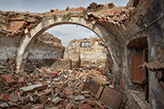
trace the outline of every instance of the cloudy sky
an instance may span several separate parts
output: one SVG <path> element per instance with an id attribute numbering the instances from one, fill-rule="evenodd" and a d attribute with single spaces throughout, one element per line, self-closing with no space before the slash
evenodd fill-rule
<path id="1" fill-rule="evenodd" d="M 106 4 L 112 2 L 117 6 L 124 6 L 127 4 L 128 0 L 0 0 L 0 10 L 5 11 L 18 11 L 23 12 L 27 11 L 32 12 L 45 12 L 50 10 L 51 9 L 57 9 L 62 10 L 66 8 L 67 6 L 76 8 L 77 7 L 81 7 L 81 6 L 86 8 L 90 3 L 95 2 L 99 4 Z M 65 47 L 72 39 L 77 39 L 90 38 L 97 37 L 96 34 L 86 28 L 79 26 L 78 27 L 75 25 L 61 25 L 52 28 L 46 31 L 52 34 L 56 37 L 57 37 L 62 40 L 62 43 Z"/>

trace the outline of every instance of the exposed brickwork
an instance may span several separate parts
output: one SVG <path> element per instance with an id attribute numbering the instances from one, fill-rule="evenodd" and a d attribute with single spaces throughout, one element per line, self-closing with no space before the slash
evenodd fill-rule
<path id="1" fill-rule="evenodd" d="M 17 31 L 15 30 L 17 30 L 23 26 L 24 22 L 25 21 L 11 21 L 10 24 L 10 31 L 15 32 Z"/>

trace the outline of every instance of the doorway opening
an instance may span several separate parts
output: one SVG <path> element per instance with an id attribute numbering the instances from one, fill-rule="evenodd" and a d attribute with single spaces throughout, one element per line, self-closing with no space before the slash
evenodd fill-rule
<path id="1" fill-rule="evenodd" d="M 142 96 L 145 96 L 140 99 L 144 99 L 143 100 L 148 102 L 149 100 L 149 79 L 148 70 L 145 69 L 145 70 L 140 69 L 139 66 L 143 64 L 144 62 L 148 62 L 148 44 L 147 37 L 140 37 L 138 38 L 137 38 L 131 41 L 127 46 L 129 52 L 128 53 L 128 58 L 129 58 L 128 60 L 129 70 L 130 68 L 129 73 L 129 77 L 134 87 L 133 86 L 132 90 L 140 91 L 142 92 Z"/>

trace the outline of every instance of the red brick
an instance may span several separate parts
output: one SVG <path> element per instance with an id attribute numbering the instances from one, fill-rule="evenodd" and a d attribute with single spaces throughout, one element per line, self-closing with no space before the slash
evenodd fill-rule
<path id="1" fill-rule="evenodd" d="M 91 106 L 88 104 L 82 104 L 84 105 L 80 105 L 79 108 L 80 109 L 91 109 Z"/>
<path id="2" fill-rule="evenodd" d="M 76 107 L 73 103 L 72 106 L 72 108 L 75 109 L 77 109 L 77 105 Z"/>
<path id="3" fill-rule="evenodd" d="M 23 26 L 24 22 L 25 21 L 11 21 L 10 24 L 10 29 L 13 33 L 14 32 Z"/>
<path id="4" fill-rule="evenodd" d="M 39 75 L 34 75 L 33 77 L 34 79 L 38 79 L 39 77 Z"/>
<path id="5" fill-rule="evenodd" d="M 98 102 L 96 100 L 95 103 L 100 109 L 104 109 L 105 107 Z"/>
<path id="6" fill-rule="evenodd" d="M 12 77 L 12 75 L 2 75 L 1 78 L 2 82 L 6 85 L 10 85 L 14 83 L 15 83 L 15 81 Z"/>
<path id="7" fill-rule="evenodd" d="M 41 74 L 42 74 L 42 71 L 41 70 L 37 68 L 36 71 Z"/>
<path id="8" fill-rule="evenodd" d="M 89 105 L 94 106 L 95 105 L 95 101 L 94 103 L 93 101 L 89 99 L 85 99 L 84 103 L 85 102 L 89 104 Z"/>
<path id="9" fill-rule="evenodd" d="M 74 90 L 72 89 L 70 90 L 65 90 L 65 94 L 68 95 L 70 94 L 74 94 Z"/>
<path id="10" fill-rule="evenodd" d="M 67 107 L 67 103 L 64 102 L 63 105 L 65 107 Z"/>
<path id="11" fill-rule="evenodd" d="M 4 95 L 2 99 L 2 101 L 7 101 L 8 103 L 9 99 L 9 95 Z"/>
<path id="12" fill-rule="evenodd" d="M 20 77 L 22 78 L 19 78 L 18 83 L 23 83 L 24 81 L 24 77 Z"/>
<path id="13" fill-rule="evenodd" d="M 57 77 L 57 73 L 53 73 L 51 77 L 53 78 Z"/>
<path id="14" fill-rule="evenodd" d="M 43 70 L 46 74 L 47 72 L 47 70 L 43 68 L 40 70 Z"/>

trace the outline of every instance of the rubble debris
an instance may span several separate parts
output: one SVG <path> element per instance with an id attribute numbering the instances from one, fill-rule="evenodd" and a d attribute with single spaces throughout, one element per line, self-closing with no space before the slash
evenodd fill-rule
<path id="1" fill-rule="evenodd" d="M 44 84 L 38 83 L 40 84 L 37 84 L 25 87 L 21 87 L 20 90 L 24 90 L 22 91 L 26 92 L 32 91 L 38 89 L 42 89 L 48 85 Z"/>
<path id="2" fill-rule="evenodd" d="M 146 62 L 138 67 L 143 68 L 147 68 L 148 70 L 155 71 L 164 70 L 164 64 L 162 63 L 148 63 Z"/>
<path id="3" fill-rule="evenodd" d="M 13 102 L 17 102 L 18 100 L 18 96 L 13 94 L 12 94 L 9 96 L 9 100 Z"/>
<path id="4" fill-rule="evenodd" d="M 65 10 L 68 11 L 69 10 L 69 6 L 67 6 Z"/>
<path id="5" fill-rule="evenodd" d="M 15 82 L 15 81 L 12 76 L 11 74 L 9 75 L 1 75 L 1 79 L 3 83 L 7 86 L 9 85 L 13 85 Z"/>
<path id="6" fill-rule="evenodd" d="M 102 85 L 109 85 L 109 82 L 108 82 L 101 78 L 97 76 L 95 77 L 96 76 L 92 76 L 88 77 L 85 81 L 84 83 L 83 81 L 83 83 L 80 90 L 83 91 L 87 89 L 92 93 L 98 98 L 99 98 L 103 89 L 101 86 Z"/>
<path id="7" fill-rule="evenodd" d="M 95 69 L 89 68 L 80 68 L 66 69 L 60 66 L 56 67 L 55 65 L 51 67 L 46 67 L 38 68 L 32 72 L 28 70 L 24 70 L 19 74 L 11 73 L 9 77 L 12 78 L 15 84 L 12 86 L 5 83 L 4 80 L 6 81 L 8 80 L 4 79 L 5 75 L 1 75 L 1 79 L 0 83 L 2 84 L 2 88 L 0 89 L 0 93 L 2 89 L 4 89 L 3 93 L 0 94 L 0 108 L 10 108 L 14 107 L 21 108 L 19 107 L 26 108 L 36 109 L 39 108 L 45 108 L 56 109 L 60 108 L 73 109 L 78 109 L 76 108 L 83 109 L 88 109 L 97 108 L 106 109 L 108 108 L 99 98 L 101 94 L 102 89 L 105 88 L 101 85 L 107 85 L 109 84 L 108 79 L 104 76 L 103 76 L 101 72 L 97 70 L 93 67 Z M 92 82 L 90 81 L 95 81 L 99 86 L 97 89 L 94 84 L 89 84 L 91 85 L 90 87 L 86 85 L 84 85 L 88 82 Z M 96 88 L 96 94 L 91 88 L 95 89 Z M 7 82 L 10 83 L 12 82 Z"/>
<path id="8" fill-rule="evenodd" d="M 1 103 L 0 106 L 2 108 L 8 108 L 10 106 L 5 102 L 3 103 Z"/>
<path id="9" fill-rule="evenodd" d="M 104 103 L 104 105 L 110 108 L 114 109 L 118 109 L 122 101 L 124 94 L 120 92 L 115 90 L 116 89 L 110 88 L 112 87 L 105 86 L 103 90 L 103 92 L 100 98 L 100 101 Z"/>
<path id="10" fill-rule="evenodd" d="M 61 100 L 61 98 L 59 97 L 57 97 L 55 98 L 51 101 L 55 104 L 59 103 Z"/>

